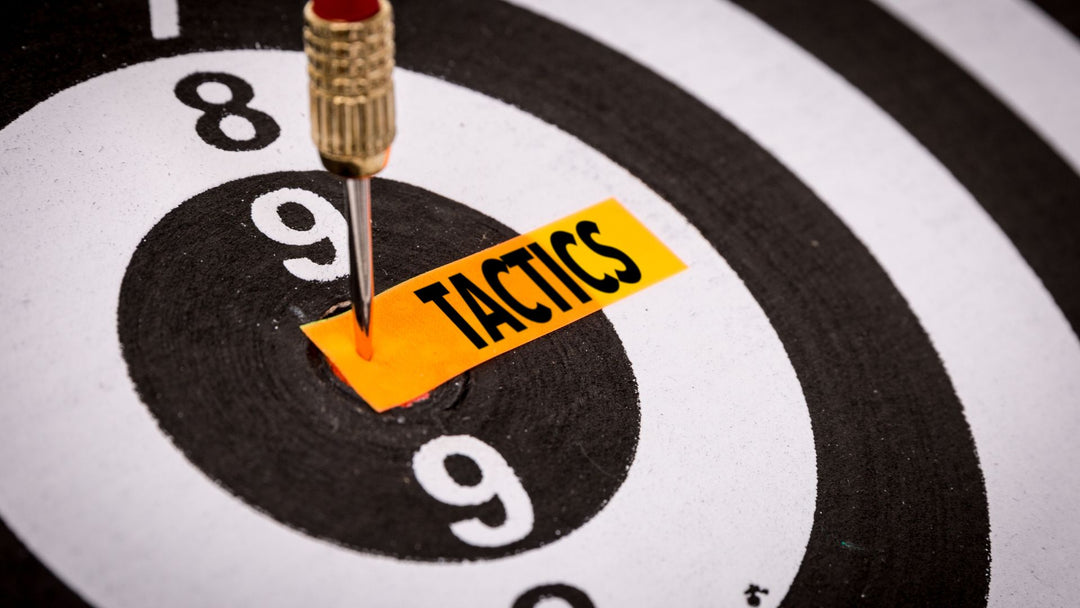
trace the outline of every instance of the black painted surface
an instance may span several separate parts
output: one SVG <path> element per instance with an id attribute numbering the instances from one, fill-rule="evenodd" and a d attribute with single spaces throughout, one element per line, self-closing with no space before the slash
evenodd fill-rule
<path id="1" fill-rule="evenodd" d="M 550 598 L 559 598 L 571 608 L 595 608 L 588 595 L 576 588 L 565 584 L 550 584 L 540 586 L 529 590 L 516 599 L 512 608 L 533 608 L 543 600 Z"/>
<path id="2" fill-rule="evenodd" d="M 1073 0 L 1032 0 L 1032 2 L 1040 8 L 1061 25 L 1067 29 L 1076 37 L 1080 37 L 1080 4 Z"/>

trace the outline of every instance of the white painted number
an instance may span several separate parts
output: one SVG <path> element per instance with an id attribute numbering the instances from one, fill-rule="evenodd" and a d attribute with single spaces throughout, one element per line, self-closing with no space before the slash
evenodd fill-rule
<path id="1" fill-rule="evenodd" d="M 475 517 L 450 524 L 450 531 L 466 544 L 483 547 L 495 547 L 507 545 L 525 538 L 533 529 L 534 513 L 530 499 L 513 470 L 494 448 L 474 437 L 465 435 L 439 437 L 428 442 L 415 453 L 412 463 L 414 474 L 421 487 L 431 496 L 444 503 L 456 506 L 474 506 L 483 504 L 494 498 L 499 498 L 506 515 L 505 520 L 500 526 L 489 526 Z M 471 459 L 480 470 L 481 480 L 475 485 L 461 485 L 451 477 L 445 465 L 446 459 L 453 455 L 460 455 Z"/>
<path id="2" fill-rule="evenodd" d="M 348 227 L 345 218 L 329 201 L 311 191 L 295 188 L 283 188 L 258 196 L 252 204 L 251 217 L 256 227 L 268 237 L 282 244 L 298 246 L 308 246 L 328 238 L 334 249 L 334 260 L 325 264 L 319 264 L 308 258 L 293 258 L 284 260 L 283 264 L 288 271 L 300 279 L 312 281 L 330 281 L 347 275 L 349 271 L 347 248 L 348 244 Z M 294 203 L 303 206 L 314 217 L 314 223 L 308 230 L 298 230 L 285 225 L 279 213 L 279 207 L 287 203 Z"/>
<path id="3" fill-rule="evenodd" d="M 150 23 L 152 36 L 156 39 L 168 39 L 178 37 L 180 33 L 178 7 L 178 0 L 149 0 Z"/>

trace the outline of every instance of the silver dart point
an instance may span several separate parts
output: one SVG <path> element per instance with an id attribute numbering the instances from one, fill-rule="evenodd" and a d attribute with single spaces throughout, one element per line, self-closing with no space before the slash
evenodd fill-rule
<path id="1" fill-rule="evenodd" d="M 373 354 L 371 335 L 372 303 L 374 290 L 373 275 L 370 178 L 346 178 L 346 193 L 348 202 L 350 257 L 350 288 L 354 314 L 356 323 L 354 334 L 357 354 L 369 361 Z"/>

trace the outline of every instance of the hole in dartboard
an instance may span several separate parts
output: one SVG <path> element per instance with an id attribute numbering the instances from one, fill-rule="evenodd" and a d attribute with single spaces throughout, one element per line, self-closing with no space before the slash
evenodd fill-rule
<path id="1" fill-rule="evenodd" d="M 466 371 L 418 397 L 393 409 L 383 417 L 402 424 L 406 422 L 404 410 L 450 409 L 456 406 L 467 390 L 469 372 Z M 347 382 L 341 373 L 314 344 L 309 344 L 307 353 L 309 362 L 319 377 L 352 400 L 355 408 L 364 410 L 371 409 L 368 404 Z M 318 317 L 324 319 L 351 310 L 351 302 L 344 301 L 335 304 Z"/>
<path id="2" fill-rule="evenodd" d="M 194 465 L 232 494 L 287 526 L 352 549 L 405 559 L 434 561 L 493 559 L 542 546 L 573 532 L 607 505 L 625 479 L 636 451 L 640 422 L 636 380 L 620 339 L 606 316 L 599 312 L 490 360 L 434 390 L 427 401 L 377 414 L 339 380 L 299 327 L 321 318 L 348 295 L 347 229 L 341 181 L 325 172 L 282 172 L 243 178 L 205 191 L 174 208 L 142 240 L 129 263 L 119 296 L 118 331 L 131 378 L 140 396 L 164 432 Z M 372 181 L 375 293 L 508 239 L 516 234 L 501 223 L 465 205 L 408 184 L 378 179 Z"/>

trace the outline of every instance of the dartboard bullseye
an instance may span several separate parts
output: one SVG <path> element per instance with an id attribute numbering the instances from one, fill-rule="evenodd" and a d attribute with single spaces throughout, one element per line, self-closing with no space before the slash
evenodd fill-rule
<path id="1" fill-rule="evenodd" d="M 13 8 L 0 106 L 1 281 L 0 504 L 0 605 L 186 606 L 726 606 L 1070 604 L 1080 591 L 1070 570 L 1080 559 L 1080 474 L 1075 471 L 1080 345 L 1076 337 L 1079 134 L 1073 118 L 1080 50 L 1073 35 L 1023 0 L 917 2 L 847 0 L 814 10 L 783 0 L 646 2 L 546 0 L 402 0 L 394 3 L 396 130 L 391 161 L 373 182 L 374 285 L 376 293 L 612 197 L 688 268 L 598 312 L 473 367 L 408 406 L 377 413 L 341 379 L 299 328 L 348 306 L 350 237 L 341 181 L 324 170 L 312 139 L 301 7 L 291 2 L 102 1 L 66 7 L 29 3 Z"/>
<path id="2" fill-rule="evenodd" d="M 378 415 L 333 376 L 321 355 L 299 334 L 299 324 L 318 318 L 349 293 L 338 261 L 348 256 L 332 238 L 321 234 L 343 234 L 340 182 L 324 172 L 285 172 L 242 179 L 219 186 L 184 202 L 162 219 L 136 249 L 120 292 L 119 335 L 134 383 L 163 429 L 196 465 L 254 507 L 299 530 L 357 549 L 409 559 L 442 560 L 499 557 L 546 544 L 573 532 L 608 502 L 626 476 L 634 456 L 639 428 L 636 381 L 617 334 L 600 314 L 466 373 L 458 390 L 441 390 L 411 406 Z M 513 235 L 505 226 L 431 192 L 396 182 L 375 182 L 379 290 Z M 445 466 L 450 473 L 443 485 L 477 488 L 478 496 L 464 505 L 448 504 L 424 482 Z M 435 439 L 454 437 L 456 458 L 422 458 Z M 491 530 L 481 538 L 454 532 L 454 523 L 477 519 Z M 304 246 L 282 244 L 286 232 L 308 235 Z"/>

